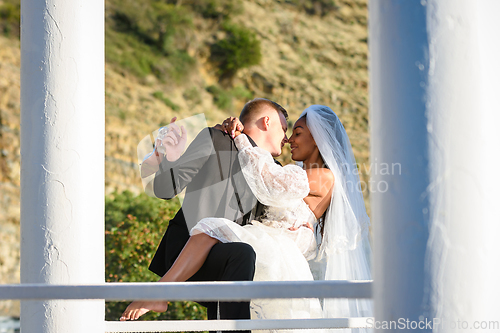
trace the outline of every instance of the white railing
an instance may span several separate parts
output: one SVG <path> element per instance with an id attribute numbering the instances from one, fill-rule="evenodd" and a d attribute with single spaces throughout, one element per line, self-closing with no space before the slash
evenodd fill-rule
<path id="1" fill-rule="evenodd" d="M 372 298 L 372 281 L 299 281 L 253 282 L 199 282 L 177 283 L 109 283 L 93 285 L 58 285 L 34 284 L 0 285 L 0 300 L 14 299 L 25 300 L 67 299 L 101 299 L 118 301 L 139 299 L 150 300 L 166 299 L 170 301 L 241 301 L 262 298 Z M 194 320 L 148 321 L 123 322 L 113 321 L 106 322 L 106 332 L 149 332 L 208 331 L 282 329 L 359 328 L 368 326 L 367 318 L 332 318 L 330 319 L 291 319 L 269 320 L 212 320 L 208 321 Z"/>

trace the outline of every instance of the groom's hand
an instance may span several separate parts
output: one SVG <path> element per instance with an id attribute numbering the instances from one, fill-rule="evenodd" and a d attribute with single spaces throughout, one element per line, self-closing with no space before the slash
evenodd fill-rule
<path id="1" fill-rule="evenodd" d="M 163 137 L 162 143 L 166 151 L 165 156 L 166 159 L 171 162 L 176 161 L 182 154 L 185 148 L 187 141 L 187 132 L 184 126 L 178 127 L 175 123 L 177 117 L 173 117 L 168 127 L 168 133 Z"/>
<path id="2" fill-rule="evenodd" d="M 187 133 L 184 127 L 179 128 L 175 123 L 177 119 L 175 116 L 171 121 L 168 127 L 168 132 L 160 142 L 158 138 L 153 151 L 145 157 L 141 165 L 141 177 L 144 178 L 151 175 L 159 170 L 159 166 L 164 158 L 170 161 L 175 161 L 181 156 L 187 142 Z M 160 144 L 165 151 L 165 155 L 157 150 Z"/>

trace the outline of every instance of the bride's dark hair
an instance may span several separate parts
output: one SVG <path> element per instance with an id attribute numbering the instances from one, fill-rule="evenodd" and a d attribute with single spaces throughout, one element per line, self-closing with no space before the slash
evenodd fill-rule
<path id="1" fill-rule="evenodd" d="M 320 155 L 322 162 L 323 165 L 321 167 L 329 169 L 329 168 L 325 162 L 324 157 L 323 159 L 323 154 L 322 156 L 320 151 Z M 306 123 L 306 127 L 307 125 L 307 114 L 306 114 L 302 116 L 296 121 L 299 121 L 300 119 L 304 119 Z M 315 140 L 314 138 L 313 136 L 313 140 Z M 312 133 L 311 134 L 312 136 Z"/>

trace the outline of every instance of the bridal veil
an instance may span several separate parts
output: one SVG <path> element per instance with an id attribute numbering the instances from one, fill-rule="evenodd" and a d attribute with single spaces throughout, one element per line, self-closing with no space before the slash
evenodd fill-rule
<path id="1" fill-rule="evenodd" d="M 321 241 L 317 258 L 310 262 L 311 269 L 315 278 L 329 280 L 371 280 L 370 263 L 371 250 L 368 238 L 370 221 L 365 208 L 358 171 L 349 139 L 343 126 L 336 114 L 328 106 L 312 105 L 304 110 L 300 117 L 306 117 L 306 123 L 317 145 L 325 164 L 333 173 L 335 180 L 331 201 L 323 221 L 322 236 L 318 231 L 318 237 Z M 325 299 L 323 305 L 324 317 L 373 317 L 372 301 L 367 299 Z"/>

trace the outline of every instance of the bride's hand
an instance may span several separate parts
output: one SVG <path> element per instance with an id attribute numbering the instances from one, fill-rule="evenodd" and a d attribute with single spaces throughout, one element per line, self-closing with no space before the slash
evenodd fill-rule
<path id="1" fill-rule="evenodd" d="M 230 117 L 225 120 L 224 121 L 222 125 L 222 130 L 227 133 L 230 133 L 232 138 L 234 138 L 242 133 L 244 129 L 243 125 L 238 118 L 234 117 Z"/>

